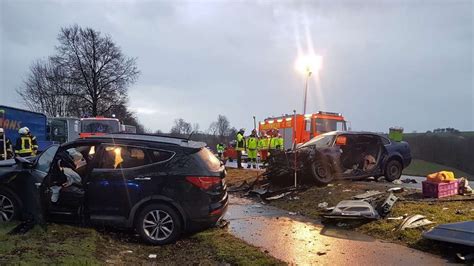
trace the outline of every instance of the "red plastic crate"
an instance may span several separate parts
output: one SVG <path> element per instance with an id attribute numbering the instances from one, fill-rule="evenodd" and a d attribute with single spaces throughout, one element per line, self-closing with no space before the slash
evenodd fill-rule
<path id="1" fill-rule="evenodd" d="M 426 181 L 422 181 L 422 192 L 424 197 L 435 198 L 439 198 L 446 197 L 458 194 L 459 182 L 457 181 L 438 183 Z"/>

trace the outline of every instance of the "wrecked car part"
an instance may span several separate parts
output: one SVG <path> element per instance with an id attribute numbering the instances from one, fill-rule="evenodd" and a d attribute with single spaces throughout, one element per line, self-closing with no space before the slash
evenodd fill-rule
<path id="1" fill-rule="evenodd" d="M 416 183 L 414 184 L 418 183 L 415 179 L 406 178 L 400 181 L 403 183 Z"/>
<path id="2" fill-rule="evenodd" d="M 442 224 L 435 227 L 422 234 L 424 238 L 433 240 L 464 245 L 474 247 L 474 221 L 467 221 L 465 222 L 461 222 L 445 224 Z"/>
<path id="3" fill-rule="evenodd" d="M 401 220 L 405 217 L 404 216 L 401 216 L 397 217 L 388 217 L 387 220 Z"/>
<path id="4" fill-rule="evenodd" d="M 249 190 L 251 186 L 245 181 L 240 184 L 240 185 L 236 187 L 232 187 L 228 188 L 228 192 L 237 192 Z"/>
<path id="5" fill-rule="evenodd" d="M 400 193 L 404 191 L 404 188 L 400 187 L 395 187 L 388 189 L 387 192 L 398 193 Z"/>
<path id="6" fill-rule="evenodd" d="M 398 198 L 391 193 L 390 193 L 388 197 L 386 199 L 377 209 L 378 212 L 381 217 L 386 217 L 390 212 L 393 206 L 398 199 Z"/>
<path id="7" fill-rule="evenodd" d="M 318 208 L 327 208 L 328 204 L 327 202 L 323 202 L 318 204 Z"/>
<path id="8" fill-rule="evenodd" d="M 415 215 L 413 215 L 406 217 L 398 227 L 397 229 L 398 231 L 403 230 L 409 228 L 413 228 L 420 227 L 426 225 L 432 224 L 434 222 L 432 222 L 427 219 L 425 219 L 425 216 L 417 214 Z"/>
<path id="9" fill-rule="evenodd" d="M 274 200 L 275 200 L 283 198 L 288 195 L 294 193 L 290 191 L 291 192 L 286 192 L 273 196 L 264 198 L 264 199 L 269 201 Z"/>
<path id="10" fill-rule="evenodd" d="M 383 192 L 372 190 L 370 191 L 368 191 L 362 194 L 357 195 L 353 197 L 355 199 L 360 200 L 369 198 L 383 194 Z"/>
<path id="11" fill-rule="evenodd" d="M 473 192 L 472 188 L 469 185 L 469 184 L 468 180 L 464 177 L 462 177 L 459 181 L 459 186 L 458 193 L 461 195 L 465 195 L 472 194 Z"/>
<path id="12" fill-rule="evenodd" d="M 331 212 L 331 213 L 327 215 L 323 215 L 324 218 L 333 219 L 379 219 L 380 216 L 370 203 L 360 200 L 344 200 L 339 202 Z"/>
<path id="13" fill-rule="evenodd" d="M 462 261 L 466 262 L 470 262 L 474 261 L 474 253 L 471 253 L 464 255 L 460 253 L 456 253 L 457 258 Z"/>

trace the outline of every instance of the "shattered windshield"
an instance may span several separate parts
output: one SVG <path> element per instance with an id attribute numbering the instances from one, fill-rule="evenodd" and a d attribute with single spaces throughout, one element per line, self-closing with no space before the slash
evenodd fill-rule
<path id="1" fill-rule="evenodd" d="M 324 148 L 331 147 L 334 141 L 335 135 L 333 134 L 323 134 L 312 139 L 300 147 L 314 146 L 317 148 Z"/>

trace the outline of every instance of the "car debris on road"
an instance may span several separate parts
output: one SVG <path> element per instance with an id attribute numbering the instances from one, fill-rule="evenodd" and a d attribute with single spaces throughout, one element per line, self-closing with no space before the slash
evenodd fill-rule
<path id="1" fill-rule="evenodd" d="M 411 228 L 415 228 L 431 224 L 433 224 L 433 222 L 427 219 L 426 218 L 425 216 L 417 214 L 413 215 L 411 215 L 405 218 L 400 224 L 397 229 L 397 231 L 406 230 L 404 229 Z"/>

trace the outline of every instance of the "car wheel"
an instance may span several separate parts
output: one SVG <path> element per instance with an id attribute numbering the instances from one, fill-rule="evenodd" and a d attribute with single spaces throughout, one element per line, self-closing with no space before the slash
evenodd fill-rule
<path id="1" fill-rule="evenodd" d="M 175 242 L 179 237 L 181 233 L 181 220 L 176 211 L 172 208 L 163 204 L 151 204 L 143 209 L 140 213 L 136 222 L 136 230 L 144 241 L 150 244 L 157 245 L 162 245 Z"/>
<path id="2" fill-rule="evenodd" d="M 17 197 L 11 192 L 7 189 L 3 188 L 0 187 L 0 222 L 8 222 L 13 220 L 18 219 L 20 211 L 19 202 Z"/>
<path id="3" fill-rule="evenodd" d="M 321 186 L 325 186 L 334 180 L 334 176 L 332 172 L 328 163 L 323 161 L 324 160 L 318 160 L 311 164 L 311 172 L 313 179 L 317 185 Z"/>
<path id="4" fill-rule="evenodd" d="M 402 174 L 402 164 L 397 160 L 392 160 L 388 162 L 385 169 L 385 179 L 390 182 L 391 182 L 400 178 Z"/>

